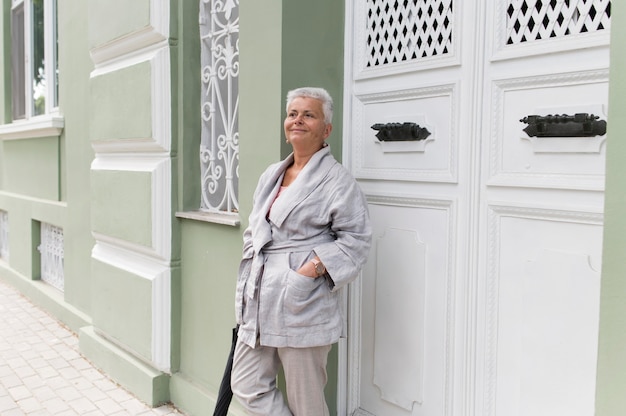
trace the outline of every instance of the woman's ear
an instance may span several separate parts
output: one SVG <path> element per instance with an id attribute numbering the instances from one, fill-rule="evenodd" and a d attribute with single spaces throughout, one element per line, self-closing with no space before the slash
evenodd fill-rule
<path id="1" fill-rule="evenodd" d="M 332 123 L 331 125 L 330 123 L 325 125 L 324 134 L 324 139 L 326 139 L 331 134 L 332 130 Z"/>

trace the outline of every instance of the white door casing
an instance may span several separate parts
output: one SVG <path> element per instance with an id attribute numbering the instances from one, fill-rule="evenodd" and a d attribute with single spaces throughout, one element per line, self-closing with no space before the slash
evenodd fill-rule
<path id="1" fill-rule="evenodd" d="M 471 4 L 454 0 L 410 1 L 371 0 L 346 2 L 346 68 L 344 160 L 367 194 L 374 232 L 371 256 L 360 279 L 350 287 L 349 333 L 345 356 L 347 391 L 338 392 L 345 403 L 339 414 L 387 416 L 466 415 L 520 416 L 566 414 L 593 415 L 599 300 L 605 145 L 606 133 L 588 137 L 530 137 L 525 131 L 524 117 L 586 113 L 606 121 L 608 89 L 608 55 L 610 4 L 607 0 L 569 1 L 484 0 Z M 380 142 L 372 125 L 407 122 L 426 128 L 430 134 L 424 141 Z"/>

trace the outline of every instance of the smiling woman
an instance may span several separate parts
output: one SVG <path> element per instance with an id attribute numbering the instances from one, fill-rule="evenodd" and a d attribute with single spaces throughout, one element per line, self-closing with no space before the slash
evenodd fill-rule
<path id="1" fill-rule="evenodd" d="M 352 176 L 331 154 L 326 141 L 332 130 L 332 98 L 325 90 L 318 88 L 301 88 L 288 93 L 284 132 L 294 151 L 284 160 L 272 165 L 261 175 L 256 190 L 248 227 L 244 233 L 243 253 L 237 287 L 236 308 L 239 330 L 233 365 L 232 381 L 233 393 L 251 414 L 318 416 L 330 414 L 323 394 L 327 380 L 326 363 L 331 346 L 344 332 L 342 310 L 340 305 L 342 289 L 357 277 L 369 251 L 371 235 L 367 205 L 361 190 Z M 288 398 L 288 406 L 276 386 L 276 376 L 281 365 L 284 371 Z"/>
<path id="2" fill-rule="evenodd" d="M 306 164 L 313 154 L 325 146 L 325 141 L 329 136 L 332 130 L 332 124 L 326 121 L 327 119 L 324 113 L 323 102 L 318 99 L 304 96 L 302 97 L 294 97 L 290 101 L 288 97 L 287 115 L 284 122 L 284 129 L 287 143 L 291 144 L 293 148 L 294 162 L 286 171 L 282 186 L 288 186 L 294 181 L 298 174 Z"/>

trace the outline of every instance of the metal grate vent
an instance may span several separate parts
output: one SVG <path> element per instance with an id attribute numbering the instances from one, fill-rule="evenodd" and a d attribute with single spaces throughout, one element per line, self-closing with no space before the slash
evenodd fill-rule
<path id="1" fill-rule="evenodd" d="M 375 67 L 398 62 L 409 61 L 449 54 L 452 50 L 452 21 L 453 13 L 452 0 L 367 0 L 367 67 Z"/>
<path id="2" fill-rule="evenodd" d="M 64 290 L 64 244 L 63 229 L 46 223 L 41 223 L 41 227 L 40 234 L 41 242 L 38 247 L 41 257 L 41 280 L 62 291 Z"/>
<path id="3" fill-rule="evenodd" d="M 0 258 L 4 260 L 4 261 L 8 261 L 9 255 L 9 247 L 8 245 L 9 241 L 8 236 L 9 238 L 9 231 L 8 214 L 6 211 L 0 210 Z"/>
<path id="4" fill-rule="evenodd" d="M 610 0 L 510 0 L 506 10 L 507 26 L 507 45 L 515 44 L 561 37 L 578 34 L 589 33 L 609 29 L 610 25 L 611 5 Z"/>

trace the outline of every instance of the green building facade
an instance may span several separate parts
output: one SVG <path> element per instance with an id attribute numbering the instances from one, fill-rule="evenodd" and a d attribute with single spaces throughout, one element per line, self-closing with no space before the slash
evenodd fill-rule
<path id="1" fill-rule="evenodd" d="M 341 159 L 344 39 L 344 2 L 331 0 L 242 2 L 238 7 L 239 21 L 238 129 L 239 133 L 238 207 L 226 213 L 209 213 L 201 208 L 201 45 L 199 21 L 200 0 L 62 0 L 42 2 L 56 8 L 58 45 L 48 49 L 58 60 L 58 106 L 53 103 L 56 92 L 49 84 L 45 114 L 27 110 L 26 117 L 14 121 L 12 35 L 15 1 L 3 0 L 0 15 L 0 212 L 6 234 L 0 260 L 0 276 L 79 335 L 81 353 L 144 401 L 153 405 L 170 401 L 190 414 L 205 414 L 213 407 L 230 344 L 230 331 L 234 324 L 233 299 L 242 235 L 251 206 L 251 196 L 261 170 L 289 153 L 281 134 L 285 92 L 301 85 L 324 85 L 336 101 L 334 128 L 330 143 L 337 158 Z M 611 85 L 603 284 L 597 400 L 598 416 L 616 415 L 625 408 L 626 366 L 624 319 L 626 315 L 626 287 L 621 253 L 626 246 L 623 211 L 626 182 L 622 173 L 626 147 L 620 143 L 621 113 L 626 110 L 626 85 L 623 80 L 626 6 L 614 1 L 612 14 Z M 46 255 L 62 260 L 62 288 L 53 286 L 42 273 Z M 62 255 L 45 252 L 48 235 L 62 239 Z M 333 376 L 328 388 L 329 403 L 334 403 L 337 379 Z M 331 369 L 337 369 L 337 352 L 332 352 Z M 24 5 L 38 4 L 37 0 L 26 0 Z M 232 414 L 242 414 L 235 404 Z"/>

